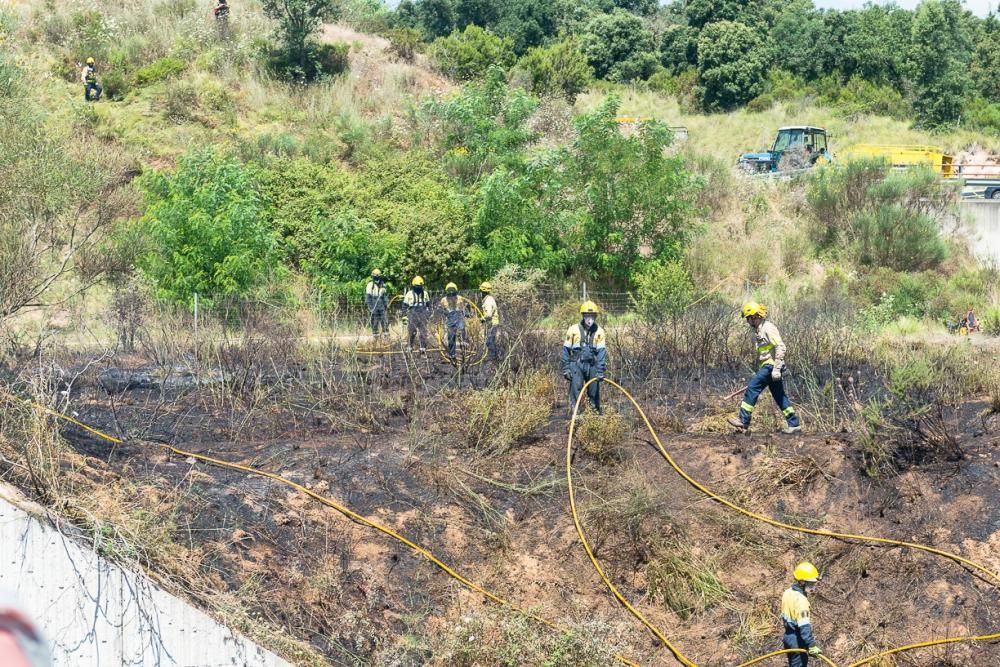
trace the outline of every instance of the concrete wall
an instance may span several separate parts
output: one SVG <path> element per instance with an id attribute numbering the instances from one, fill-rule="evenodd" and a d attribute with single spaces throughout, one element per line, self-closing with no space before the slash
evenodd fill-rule
<path id="1" fill-rule="evenodd" d="M 967 227 L 967 233 L 973 250 L 979 259 L 992 260 L 1000 264 L 1000 200 L 971 200 L 961 202 L 961 216 Z"/>
<path id="2" fill-rule="evenodd" d="M 230 631 L 193 606 L 163 591 L 146 577 L 112 563 L 60 532 L 34 510 L 9 485 L 0 489 L 0 587 L 13 592 L 27 612 L 43 629 L 52 647 L 54 665 L 66 667 L 286 667 L 289 663 Z"/>

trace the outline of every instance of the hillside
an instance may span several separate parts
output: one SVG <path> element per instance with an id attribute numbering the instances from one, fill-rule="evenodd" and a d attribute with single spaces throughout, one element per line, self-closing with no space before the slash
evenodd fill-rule
<path id="1" fill-rule="evenodd" d="M 567 412 L 570 408 L 560 360 L 566 327 L 580 320 L 583 299 L 595 301 L 607 336 L 607 379 L 622 383 L 686 473 L 746 510 L 807 529 L 804 533 L 767 525 L 712 500 L 679 477 L 657 450 L 635 407 L 607 381 L 603 413 L 583 415 L 569 444 L 581 527 L 610 583 L 696 665 L 738 665 L 781 647 L 776 604 L 801 560 L 816 562 L 825 576 L 813 599 L 815 633 L 833 665 L 932 666 L 1000 663 L 995 640 L 963 641 L 893 655 L 895 647 L 935 638 L 993 634 L 999 626 L 997 503 L 1000 300 L 996 268 L 979 264 L 964 245 L 956 189 L 931 170 L 836 159 L 852 143 L 918 143 L 976 157 L 1000 152 L 996 133 L 971 121 L 931 125 L 917 117 L 921 95 L 908 74 L 871 92 L 841 68 L 789 79 L 764 70 L 754 98 L 706 113 L 697 88 L 710 80 L 698 58 L 671 71 L 664 60 L 666 37 L 695 25 L 675 4 L 502 3 L 487 32 L 456 19 L 440 34 L 427 33 L 433 7 L 464 17 L 472 2 L 405 2 L 394 12 L 380 4 L 318 0 L 233 4 L 227 25 L 192 0 L 58 4 L 38 0 L 5 8 L 0 14 L 0 476 L 81 528 L 98 552 L 145 572 L 227 624 L 299 665 L 613 665 L 620 655 L 640 665 L 685 664 L 620 605 L 592 567 L 568 509 Z M 770 397 L 762 397 L 748 435 L 731 428 L 746 379 L 759 369 L 739 306 L 759 301 L 788 342 L 784 380 L 804 430 L 790 436 Z M 788 182 L 749 178 L 734 169 L 738 154 L 768 146 L 781 125 L 825 126 L 831 134 L 835 162 Z M 437 305 L 450 282 L 467 302 L 467 344 L 450 360 L 440 305 L 431 316 L 427 354 L 409 349 L 403 290 L 419 275 Z M 600 73 L 574 40 L 586 42 L 605 21 L 656 28 L 655 62 L 643 76 L 627 76 L 629 57 Z M 720 21 L 775 34 L 777 3 L 714 3 L 737 14 Z M 373 338 L 365 288 L 375 268 L 385 277 L 389 335 Z M 485 280 L 500 304 L 500 356 L 490 359 L 481 315 Z M 931 545 L 975 562 L 963 563 L 901 545 L 810 534 L 810 529 Z M 903 107 L 850 105 L 834 90 L 868 91 Z M 282 13 L 315 8 L 314 20 L 297 43 Z M 85 102 L 81 66 L 93 56 L 103 95 Z M 976 310 L 982 330 L 956 335 L 967 310 Z M 570 34 L 546 28 L 543 12 L 556 11 Z M 517 39 L 538 18 L 538 45 Z M 988 22 L 968 25 L 981 41 L 994 34 Z M 470 580 L 515 608 L 485 598 Z"/>

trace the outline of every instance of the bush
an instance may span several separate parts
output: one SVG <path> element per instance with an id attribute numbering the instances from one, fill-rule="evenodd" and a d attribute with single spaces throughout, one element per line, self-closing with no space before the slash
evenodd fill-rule
<path id="1" fill-rule="evenodd" d="M 495 387 L 472 393 L 464 400 L 469 417 L 466 425 L 467 439 L 482 455 L 501 455 L 533 436 L 538 437 L 537 431 L 547 423 L 550 416 L 554 387 L 550 374 L 542 371 L 525 377 L 520 377 L 512 385 Z"/>
<path id="2" fill-rule="evenodd" d="M 116 69 L 112 69 L 102 75 L 99 80 L 103 88 L 102 97 L 109 99 L 118 100 L 123 99 L 131 89 L 132 86 L 131 79 L 120 70 Z"/>
<path id="3" fill-rule="evenodd" d="M 856 75 L 851 77 L 845 85 L 837 87 L 837 94 L 833 101 L 837 109 L 848 115 L 854 116 L 863 114 L 887 116 L 903 120 L 910 118 L 911 114 L 911 107 L 900 92 L 894 87 L 886 85 L 876 85 Z"/>
<path id="4" fill-rule="evenodd" d="M 388 51 L 398 59 L 409 63 L 414 61 L 417 50 L 422 43 L 420 31 L 412 28 L 398 28 L 389 31 L 386 36 L 389 41 Z"/>
<path id="5" fill-rule="evenodd" d="M 567 40 L 545 48 L 533 48 L 517 63 L 517 68 L 525 73 L 529 82 L 529 90 L 536 95 L 559 95 L 566 98 L 570 105 L 574 103 L 577 95 L 586 91 L 594 73 L 588 62 L 586 57 L 575 41 Z"/>
<path id="6" fill-rule="evenodd" d="M 267 67 L 274 74 L 280 78 L 301 83 L 306 83 L 345 73 L 349 67 L 349 45 L 345 43 L 327 43 L 321 44 L 310 41 L 305 44 L 303 55 L 284 48 L 272 48 L 267 54 Z"/>
<path id="7" fill-rule="evenodd" d="M 277 237 L 263 214 L 257 185 L 244 165 L 234 159 L 209 151 L 199 151 L 183 156 L 173 172 L 154 172 L 141 176 L 140 183 L 146 194 L 147 207 L 138 224 L 149 235 L 151 250 L 140 261 L 141 268 L 154 283 L 160 297 L 178 303 L 190 303 L 195 293 L 208 300 L 226 296 L 242 296 L 284 274 L 279 267 Z"/>
<path id="8" fill-rule="evenodd" d="M 278 31 L 281 41 L 281 47 L 268 55 L 269 68 L 280 77 L 300 82 L 310 82 L 329 74 L 335 74 L 341 71 L 325 70 L 323 66 L 333 54 L 325 53 L 323 48 L 311 39 L 312 35 L 317 32 L 324 21 L 332 19 L 337 13 L 333 0 L 263 0 L 264 13 L 270 18 L 278 22 Z"/>
<path id="9" fill-rule="evenodd" d="M 811 176 L 807 197 L 815 215 L 811 235 L 819 250 L 846 250 L 856 263 L 872 268 L 885 267 L 898 271 L 917 271 L 938 268 L 946 256 L 946 248 L 937 221 L 953 211 L 956 201 L 955 192 L 929 169 L 912 169 L 906 172 L 892 172 L 885 160 L 847 162 L 819 170 Z"/>
<path id="10" fill-rule="evenodd" d="M 507 70 L 515 63 L 515 57 L 512 39 L 505 37 L 499 37 L 488 31 L 475 25 L 468 25 L 462 33 L 457 31 L 448 36 L 435 40 L 430 47 L 430 57 L 435 66 L 448 77 L 460 81 L 468 81 L 481 78 L 492 65 Z"/>
<path id="11" fill-rule="evenodd" d="M 765 94 L 756 97 L 749 101 L 746 106 L 747 112 L 754 113 L 761 113 L 769 110 L 773 108 L 775 104 L 775 98 L 769 94 Z"/>
<path id="12" fill-rule="evenodd" d="M 136 86 L 141 87 L 147 86 L 166 79 L 175 77 L 184 72 L 187 67 L 187 63 L 179 58 L 169 56 L 158 60 L 137 70 L 133 78 Z"/>
<path id="13" fill-rule="evenodd" d="M 636 278 L 636 305 L 641 313 L 651 321 L 659 321 L 668 316 L 673 317 L 682 313 L 693 299 L 694 287 L 691 277 L 681 261 L 663 262 L 653 261 L 645 264 Z"/>

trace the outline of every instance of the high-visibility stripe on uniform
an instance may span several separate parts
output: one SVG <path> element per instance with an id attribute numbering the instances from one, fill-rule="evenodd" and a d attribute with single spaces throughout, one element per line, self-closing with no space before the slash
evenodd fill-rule
<path id="1" fill-rule="evenodd" d="M 748 413 L 752 413 L 754 410 L 754 406 L 744 401 L 743 401 L 740 406 L 742 410 L 744 410 Z"/>

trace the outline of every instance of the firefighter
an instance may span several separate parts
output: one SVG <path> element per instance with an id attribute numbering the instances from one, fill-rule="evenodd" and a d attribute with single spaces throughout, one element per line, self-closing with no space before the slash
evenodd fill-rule
<path id="1" fill-rule="evenodd" d="M 95 60 L 93 57 L 87 57 L 86 64 L 81 73 L 81 80 L 84 85 L 85 91 L 85 102 L 98 101 L 101 95 L 103 88 L 97 83 Z"/>
<path id="2" fill-rule="evenodd" d="M 412 353 L 415 340 L 419 338 L 419 349 L 421 353 L 426 353 L 427 341 L 427 324 L 431 306 L 430 298 L 424 287 L 424 280 L 421 276 L 417 276 L 412 279 L 410 287 L 404 295 L 402 303 L 402 310 L 404 322 L 407 327 L 409 349 Z"/>
<path id="3" fill-rule="evenodd" d="M 568 327 L 561 355 L 561 367 L 563 376 L 569 383 L 569 410 L 571 415 L 578 396 L 586 381 L 594 378 L 598 380 L 587 387 L 588 399 L 593 409 L 600 415 L 600 381 L 604 378 L 606 366 L 606 356 L 605 333 L 596 321 L 600 309 L 593 301 L 587 301 L 580 306 L 581 321 Z"/>
<path id="4" fill-rule="evenodd" d="M 500 322 L 500 316 L 495 298 L 492 295 L 492 284 L 487 281 L 480 284 L 480 290 L 483 295 L 482 308 L 483 314 L 481 320 L 484 326 L 485 340 L 485 345 L 487 349 L 489 359 L 496 362 L 499 358 L 499 350 L 497 340 L 498 331 Z"/>
<path id="5" fill-rule="evenodd" d="M 228 21 L 230 10 L 227 0 L 217 0 L 217 3 L 213 10 L 213 12 L 216 23 L 218 34 L 220 39 L 225 40 L 228 38 Z"/>
<path id="6" fill-rule="evenodd" d="M 795 583 L 783 593 L 781 600 L 781 616 L 783 624 L 783 644 L 785 649 L 804 649 L 806 653 L 799 652 L 787 654 L 789 667 L 807 667 L 810 656 L 820 656 L 822 652 L 814 639 L 811 623 L 808 595 L 814 591 L 820 578 L 818 570 L 811 562 L 801 562 L 795 569 L 793 575 Z"/>
<path id="7" fill-rule="evenodd" d="M 446 285 L 445 295 L 440 302 L 440 308 L 444 311 L 445 325 L 447 332 L 447 354 L 450 361 L 455 364 L 457 356 L 457 348 L 460 344 L 464 350 L 465 336 L 465 324 L 464 319 L 468 316 L 467 307 L 462 297 L 458 295 L 458 289 L 455 283 L 451 282 Z"/>
<path id="8" fill-rule="evenodd" d="M 379 269 L 372 270 L 370 281 L 366 287 L 365 302 L 370 314 L 370 321 L 373 337 L 376 341 L 380 334 L 388 337 L 389 332 L 387 313 L 388 301 L 387 290 L 384 284 L 382 275 Z"/>
<path id="9" fill-rule="evenodd" d="M 800 420 L 785 392 L 781 375 L 785 370 L 784 358 L 786 347 L 776 326 L 768 320 L 766 306 L 753 302 L 747 302 L 742 309 L 742 314 L 754 334 L 758 356 L 758 370 L 750 379 L 746 388 L 737 418 L 730 418 L 727 422 L 741 432 L 748 431 L 756 402 L 765 388 L 769 389 L 777 405 L 782 411 L 787 423 L 782 432 L 786 434 L 793 434 L 801 431 Z"/>

